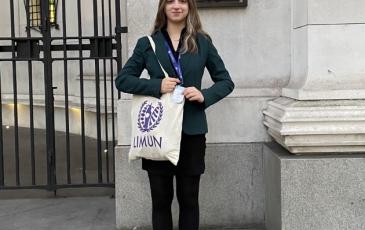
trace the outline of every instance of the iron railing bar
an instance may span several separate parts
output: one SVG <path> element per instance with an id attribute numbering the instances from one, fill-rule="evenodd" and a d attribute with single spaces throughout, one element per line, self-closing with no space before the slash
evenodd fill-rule
<path id="1" fill-rule="evenodd" d="M 99 58 L 93 57 L 86 57 L 82 58 L 78 57 L 68 57 L 66 58 L 52 58 L 53 61 L 57 61 L 72 60 L 87 60 L 104 59 L 110 59 L 110 57 L 97 57 Z M 9 62 L 14 61 L 19 61 L 17 62 L 26 61 L 44 61 L 43 57 L 42 59 L 23 58 L 5 58 L 1 59 L 0 57 L 0 61 L 4 62 L 9 61 Z M 113 59 L 117 59 L 117 57 L 112 57 Z"/>
<path id="2" fill-rule="evenodd" d="M 114 74 L 113 61 L 114 60 L 110 59 L 110 65 L 111 77 L 110 81 L 111 99 L 111 110 L 112 132 L 112 146 L 111 150 L 112 166 L 112 173 L 113 171 L 112 181 L 114 181 L 114 172 L 115 170 L 114 165 L 115 153 L 115 149 L 114 149 L 116 145 L 115 136 L 115 120 L 114 101 Z M 109 154 L 109 149 L 108 152 Z"/>
<path id="3" fill-rule="evenodd" d="M 70 188 L 77 188 L 96 187 L 106 187 L 115 188 L 115 184 L 113 183 L 98 183 L 96 184 L 66 184 L 54 185 L 55 189 Z M 7 190 L 30 189 L 45 189 L 49 186 L 45 185 L 37 185 L 33 186 L 0 186 L 0 190 Z"/>
<path id="4" fill-rule="evenodd" d="M 111 97 L 111 101 L 112 113 L 111 111 L 112 117 L 112 144 L 113 142 L 112 151 L 112 172 L 114 172 L 114 159 L 115 137 L 115 129 L 114 110 L 114 76 L 113 63 L 113 59 L 110 59 L 110 77 Z M 112 19 L 111 14 L 112 16 L 111 5 L 111 0 L 108 0 L 109 4 L 109 32 L 110 36 L 111 36 L 113 32 L 112 29 Z M 114 180 L 114 173 L 113 174 L 113 182 Z"/>
<path id="5" fill-rule="evenodd" d="M 67 51 L 73 51 L 78 50 L 78 46 L 80 45 L 77 44 L 67 44 L 66 47 L 67 47 Z M 84 44 L 82 45 L 83 51 L 88 51 L 92 50 L 92 46 L 89 44 Z M 58 51 L 62 50 L 60 48 L 64 46 L 62 45 L 52 45 L 52 51 Z M 115 49 L 116 49 L 116 44 L 112 44 L 112 48 Z"/>
<path id="6" fill-rule="evenodd" d="M 68 51 L 71 51 L 78 50 L 77 48 L 78 44 L 69 44 L 67 45 Z M 88 51 L 92 50 L 92 46 L 89 44 L 83 44 L 83 50 Z M 61 46 L 63 45 L 52 45 L 52 51 L 59 51 Z M 117 49 L 117 44 L 113 43 L 115 44 L 112 44 L 112 49 L 115 50 Z"/>
<path id="7" fill-rule="evenodd" d="M 3 129 L 2 112 L 2 91 L 1 76 L 1 72 L 0 75 L 0 187 L 3 186 L 4 186 L 4 161 L 3 144 Z"/>
<path id="8" fill-rule="evenodd" d="M 10 45 L 8 46 L 0 46 L 0 52 L 12 52 L 12 46 Z"/>
<path id="9" fill-rule="evenodd" d="M 96 59 L 101 60 L 106 59 L 110 59 L 110 57 L 82 57 L 84 58 L 76 57 L 68 57 L 67 59 L 63 58 L 53 58 L 52 60 L 56 61 L 67 60 L 94 60 Z M 111 58 L 115 59 L 118 57 L 113 57 Z"/>
<path id="10" fill-rule="evenodd" d="M 109 187 L 114 188 L 115 186 L 115 184 L 113 183 L 99 183 L 95 184 L 80 184 L 64 185 L 57 185 L 57 188 L 77 188 L 94 187 Z"/>
<path id="11" fill-rule="evenodd" d="M 87 184 L 86 172 L 85 145 L 85 126 L 84 121 L 85 123 L 84 104 L 84 95 L 83 74 L 83 62 L 84 58 L 83 60 L 82 40 L 82 26 L 81 4 L 81 0 L 77 0 L 78 16 L 78 27 L 79 47 L 79 56 L 80 76 L 80 93 L 81 113 L 81 128 L 82 148 L 82 172 L 83 184 Z"/>
<path id="12" fill-rule="evenodd" d="M 97 136 L 97 155 L 98 163 L 97 161 L 98 173 L 98 182 L 102 184 L 102 167 L 101 146 L 101 131 L 100 110 L 100 89 L 99 62 L 99 58 L 95 58 L 95 79 L 96 101 L 96 108 Z M 93 0 L 93 6 L 94 28 L 94 36 L 98 36 L 98 9 L 97 0 Z M 96 57 L 100 56 L 99 55 L 99 42 L 97 38 L 95 41 L 96 51 L 97 49 Z"/>
<path id="13" fill-rule="evenodd" d="M 117 43 L 117 72 L 118 74 L 121 70 L 122 66 L 122 61 L 121 59 L 122 55 L 121 51 L 122 47 L 121 40 L 121 31 L 118 29 L 116 28 L 121 28 L 121 24 L 120 7 L 120 0 L 115 0 L 116 26 L 115 33 L 116 31 L 116 37 L 115 39 Z M 119 91 L 118 92 L 118 99 L 120 99 L 121 95 Z"/>
<path id="14" fill-rule="evenodd" d="M 79 49 L 79 45 L 77 44 L 66 44 L 67 51 L 71 52 L 72 51 L 78 51 Z M 51 45 L 51 51 L 63 51 L 63 49 L 64 45 L 62 44 L 56 45 L 58 44 L 53 44 L 55 45 Z M 9 54 L 12 50 L 12 46 L 0 46 L 0 52 L 4 53 L 9 52 Z M 89 44 L 83 44 L 82 47 L 83 51 L 91 51 L 93 47 Z M 117 49 L 117 44 L 113 43 L 115 44 L 112 44 L 112 49 L 115 50 Z M 43 51 L 43 47 L 44 46 L 40 45 L 39 46 L 40 51 Z"/>
<path id="15" fill-rule="evenodd" d="M 108 135 L 108 122 L 107 97 L 107 88 L 106 69 L 106 59 L 103 59 L 103 64 L 104 84 L 104 117 L 105 125 L 104 129 L 105 133 L 105 146 L 104 150 L 106 159 L 105 158 L 106 164 L 106 180 L 108 184 L 109 182 L 109 162 Z M 105 7 L 104 0 L 102 0 L 102 36 L 105 37 Z"/>
<path id="16" fill-rule="evenodd" d="M 76 36 L 72 37 L 72 36 L 67 37 L 68 40 L 76 40 L 80 38 L 84 40 L 88 40 L 98 38 L 115 38 L 112 36 L 107 36 L 105 37 L 99 36 L 95 35 L 97 36 L 82 36 L 80 37 Z M 52 37 L 53 42 L 55 40 L 62 40 L 62 37 Z"/>
<path id="17" fill-rule="evenodd" d="M 101 36 L 69 36 L 65 39 L 70 40 L 76 40 L 80 39 L 80 38 L 84 40 L 88 40 L 96 38 L 101 38 Z M 0 41 L 3 40 L 9 41 L 10 40 L 28 40 L 27 37 L 19 37 L 13 36 L 15 37 L 0 37 Z M 60 40 L 61 40 L 62 42 L 63 38 L 62 36 L 57 37 L 57 36 L 51 38 L 51 41 Z M 31 40 L 42 40 L 42 37 L 32 37 Z M 114 38 L 114 36 L 107 36 L 104 38 Z"/>
<path id="18" fill-rule="evenodd" d="M 47 185 L 36 185 L 32 186 L 0 186 L 0 190 L 11 190 L 26 189 L 46 189 L 47 187 Z"/>
<path id="19" fill-rule="evenodd" d="M 4 62 L 9 61 L 9 62 L 16 61 L 20 61 L 18 62 L 25 61 L 23 62 L 28 61 L 42 61 L 43 59 L 27 58 L 0 58 L 0 61 Z"/>
<path id="20" fill-rule="evenodd" d="M 115 9 L 116 21 L 116 25 L 115 34 L 116 32 L 115 38 L 117 45 L 117 51 L 116 49 L 117 55 L 117 73 L 119 73 L 121 71 L 122 67 L 122 54 L 121 52 L 122 48 L 121 37 L 121 33 L 122 31 L 118 29 L 121 28 L 121 24 L 120 5 L 120 0 L 115 0 Z M 115 166 L 115 150 L 113 147 L 113 166 Z M 118 99 L 120 99 L 121 95 L 121 94 L 118 90 Z M 114 139 L 113 137 L 114 146 L 116 145 L 115 140 L 115 138 Z M 115 167 L 114 169 L 114 182 L 115 180 Z M 115 137 L 115 133 L 113 129 L 113 133 L 114 137 Z M 114 107 L 113 105 L 113 107 L 112 110 Z"/>
<path id="21" fill-rule="evenodd" d="M 14 126 L 15 130 L 14 134 L 15 148 L 15 160 L 16 180 L 16 185 L 20 185 L 19 161 L 19 146 L 18 125 L 18 121 L 17 90 L 17 76 L 16 72 L 17 70 L 16 61 L 14 60 L 12 61 L 13 81 L 13 92 L 14 98 L 13 96 L 14 110 Z M 14 0 L 10 0 L 10 4 L 11 28 L 11 37 L 15 37 L 15 32 L 14 11 Z M 12 58 L 15 58 L 15 42 L 16 41 L 12 40 Z"/>
<path id="22" fill-rule="evenodd" d="M 24 41 L 30 40 L 26 37 L 19 37 L 13 36 L 15 37 L 0 37 L 0 41 L 3 40 L 7 41 L 18 40 L 26 40 Z M 32 37 L 31 40 L 42 40 L 42 37 Z"/>
<path id="23" fill-rule="evenodd" d="M 28 66 L 29 86 L 29 103 L 30 123 L 30 135 L 31 141 L 30 139 L 31 147 L 30 151 L 31 157 L 31 169 L 32 181 L 32 185 L 36 185 L 35 174 L 35 153 L 34 126 L 34 122 L 33 101 L 33 70 L 32 61 L 28 61 Z M 26 0 L 26 15 L 27 27 L 26 29 L 28 42 L 29 46 L 28 45 L 29 50 L 29 54 L 31 54 L 32 46 L 30 40 L 31 36 L 30 27 L 30 20 L 29 5 L 29 1 L 31 0 Z"/>
<path id="24" fill-rule="evenodd" d="M 64 60 L 64 87 L 65 107 L 65 119 L 66 125 L 65 123 L 66 129 L 66 158 L 67 164 L 66 168 L 67 174 L 67 183 L 71 185 L 71 175 L 70 170 L 71 172 L 70 157 L 70 145 L 69 124 L 69 105 L 68 100 L 69 102 L 68 95 L 68 64 L 67 60 Z M 65 1 L 67 0 L 62 0 L 62 10 L 63 42 L 63 54 L 64 58 L 67 58 L 67 43 L 66 39 L 67 35 L 66 24 L 66 6 Z"/>
<path id="25" fill-rule="evenodd" d="M 49 16 L 49 1 L 42 1 L 41 8 L 41 25 L 42 25 L 41 29 L 43 37 L 44 51 L 44 56 L 43 60 L 44 66 L 44 73 L 45 81 L 44 79 L 45 91 L 46 128 L 47 152 L 47 173 L 48 171 L 47 180 L 48 190 L 55 191 L 56 179 L 56 163 L 55 140 L 54 112 L 53 86 L 52 73 L 53 75 L 52 65 L 51 42 L 51 34 Z"/>

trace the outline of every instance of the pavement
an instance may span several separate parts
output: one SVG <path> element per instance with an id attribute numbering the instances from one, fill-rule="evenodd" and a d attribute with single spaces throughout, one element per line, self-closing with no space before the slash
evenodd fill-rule
<path id="1" fill-rule="evenodd" d="M 96 196 L 94 197 L 59 197 L 53 198 L 13 199 L 0 199 L 0 229 L 3 230 L 116 230 L 115 223 L 115 199 L 111 196 Z M 208 230 L 261 230 L 263 229 L 249 227 L 247 228 L 221 227 L 219 228 L 215 227 L 213 228 L 201 228 Z M 135 228 L 132 230 L 146 230 L 141 228 Z"/>
<path id="2" fill-rule="evenodd" d="M 15 133 L 14 127 L 6 128 L 2 127 L 3 131 L 3 152 L 2 152 L 4 164 L 4 179 L 5 187 L 20 186 L 32 186 L 34 181 L 34 185 L 42 186 L 47 184 L 47 152 L 46 131 L 41 129 L 34 129 L 34 144 L 30 136 L 30 129 L 19 127 L 18 131 L 19 143 L 17 150 L 14 139 Z M 101 142 L 101 150 L 102 148 L 101 160 L 102 170 L 100 171 L 102 178 L 100 182 L 98 178 L 98 161 L 97 140 L 89 137 L 85 137 L 85 162 L 83 162 L 82 149 L 82 139 L 80 135 L 70 134 L 69 157 L 68 156 L 67 140 L 66 133 L 62 132 L 55 132 L 55 172 L 58 185 L 69 184 L 68 180 L 68 165 L 70 174 L 71 184 L 83 184 L 83 169 L 85 169 L 85 175 L 87 183 L 94 184 L 102 182 L 107 184 L 107 177 L 112 182 L 114 176 L 113 159 L 113 144 L 109 141 L 106 148 L 106 142 Z M 34 161 L 32 161 L 32 154 L 31 150 L 32 142 L 34 145 Z M 19 158 L 16 157 L 16 149 L 19 153 Z M 19 186 L 16 179 L 18 173 L 19 179 Z M 16 158 L 19 160 L 17 168 Z"/>
<path id="3" fill-rule="evenodd" d="M 86 197 L 78 198 L 74 197 L 72 198 L 58 198 L 36 199 L 12 199 L 0 200 L 0 230 L 74 230 L 115 230 L 115 200 L 108 197 Z"/>

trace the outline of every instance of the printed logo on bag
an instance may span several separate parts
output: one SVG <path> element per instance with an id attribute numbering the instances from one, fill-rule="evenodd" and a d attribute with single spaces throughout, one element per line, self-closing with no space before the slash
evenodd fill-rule
<path id="1" fill-rule="evenodd" d="M 147 100 L 143 102 L 143 103 L 138 114 L 138 127 L 141 132 L 149 132 L 156 128 L 159 124 L 162 118 L 163 114 L 163 107 L 161 102 L 158 102 L 158 103 L 156 107 L 150 103 L 149 104 Z"/>
<path id="2" fill-rule="evenodd" d="M 157 147 L 161 149 L 162 145 L 162 137 L 157 137 L 154 135 L 146 135 L 158 126 L 162 118 L 163 114 L 163 106 L 161 102 L 158 102 L 156 106 L 146 100 L 142 104 L 138 114 L 138 119 L 137 123 L 138 125 L 138 129 L 145 135 L 140 135 L 134 136 L 133 141 L 133 148 L 146 148 L 150 147 L 154 148 Z"/>

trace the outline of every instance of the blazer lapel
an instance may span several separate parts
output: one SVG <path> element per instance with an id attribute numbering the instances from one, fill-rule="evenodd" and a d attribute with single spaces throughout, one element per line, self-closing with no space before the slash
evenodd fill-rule
<path id="1" fill-rule="evenodd" d="M 165 70 L 169 75 L 170 76 L 174 76 L 176 75 L 172 65 L 169 58 L 164 42 L 164 38 L 163 34 L 159 31 L 155 33 L 154 39 L 156 46 L 156 55 L 161 64 Z"/>
<path id="2" fill-rule="evenodd" d="M 169 75 L 170 76 L 175 76 L 176 74 L 172 65 L 169 57 L 164 43 L 165 39 L 163 35 L 160 31 L 157 31 L 154 37 L 154 39 L 156 46 L 156 54 L 161 64 L 165 70 Z M 181 57 L 180 62 L 183 75 L 183 77 L 187 76 L 187 75 L 189 71 L 189 65 L 192 58 L 192 54 L 188 53 L 185 53 L 181 55 Z"/>

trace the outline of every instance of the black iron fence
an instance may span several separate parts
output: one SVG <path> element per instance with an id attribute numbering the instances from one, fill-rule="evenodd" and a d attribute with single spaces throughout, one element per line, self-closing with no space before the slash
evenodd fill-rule
<path id="1" fill-rule="evenodd" d="M 94 0 L 90 1 L 72 0 L 37 0 L 40 11 L 35 8 L 33 0 L 24 0 L 24 6 L 20 5 L 22 1 L 9 0 L 9 15 L 0 14 L 0 20 L 9 21 L 9 26 L 0 30 L 9 30 L 9 35 L 0 37 L 0 62 L 1 66 L 0 93 L 0 189 L 16 189 L 39 188 L 54 191 L 58 188 L 100 186 L 114 186 L 114 149 L 116 136 L 115 127 L 115 100 L 114 77 L 121 67 L 121 33 L 126 32 L 126 28 L 121 27 L 120 0 Z M 16 16 L 15 2 L 20 10 Z M 40 17 L 37 25 L 32 21 Z M 37 11 L 39 15 L 33 15 Z"/>

